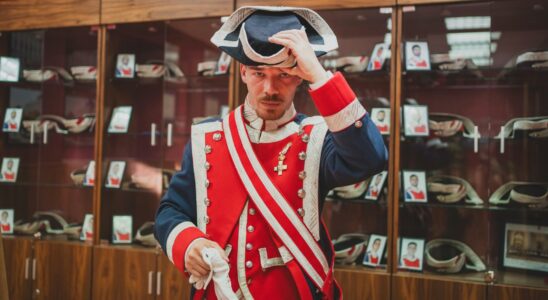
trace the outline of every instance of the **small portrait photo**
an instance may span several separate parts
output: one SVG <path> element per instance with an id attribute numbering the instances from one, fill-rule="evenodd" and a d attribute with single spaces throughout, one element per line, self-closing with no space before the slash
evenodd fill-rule
<path id="1" fill-rule="evenodd" d="M 132 106 L 120 106 L 115 108 L 114 108 L 112 113 L 111 118 L 108 129 L 108 133 L 127 133 L 128 131 L 130 121 L 132 112 Z"/>
<path id="2" fill-rule="evenodd" d="M 120 188 L 123 178 L 126 162 L 124 161 L 111 161 L 109 167 L 107 178 L 107 181 L 105 186 L 109 188 Z"/>
<path id="3" fill-rule="evenodd" d="M 135 74 L 135 55 L 133 54 L 118 54 L 117 59 L 115 75 L 116 78 L 134 78 Z"/>
<path id="4" fill-rule="evenodd" d="M 5 113 L 5 116 L 3 126 L 3 132 L 19 132 L 22 117 L 23 111 L 23 109 L 19 108 L 8 108 Z"/>
<path id="5" fill-rule="evenodd" d="M 0 182 L 16 182 L 18 172 L 19 164 L 19 158 L 9 157 L 5 157 L 7 158 L 3 158 L 0 176 Z"/>
<path id="6" fill-rule="evenodd" d="M 405 42 L 406 70 L 431 70 L 429 51 L 427 42 Z"/>
<path id="7" fill-rule="evenodd" d="M 413 202 L 426 203 L 427 201 L 426 176 L 424 171 L 403 171 L 404 194 L 404 198 L 405 202 Z"/>
<path id="8" fill-rule="evenodd" d="M 389 135 L 390 131 L 390 108 L 372 108 L 371 113 L 371 118 L 373 122 L 379 130 L 382 135 Z"/>
<path id="9" fill-rule="evenodd" d="M 113 233 L 112 242 L 115 244 L 128 244 L 132 243 L 132 216 L 126 215 L 114 215 L 113 218 Z"/>
<path id="10" fill-rule="evenodd" d="M 93 233 L 94 219 L 92 214 L 86 214 L 84 218 L 84 220 L 80 237 L 80 240 L 85 241 L 92 241 L 93 237 Z"/>
<path id="11" fill-rule="evenodd" d="M 390 52 L 388 44 L 380 43 L 376 44 L 373 50 L 367 67 L 367 71 L 373 71 L 382 70 L 385 61 L 387 56 L 386 53 Z"/>
<path id="12" fill-rule="evenodd" d="M 3 234 L 13 234 L 14 221 L 14 210 L 12 209 L 0 209 L 0 232 Z"/>
<path id="13" fill-rule="evenodd" d="M 387 171 L 381 171 L 383 172 L 377 174 L 372 177 L 369 183 L 369 185 L 365 194 L 365 199 L 372 200 L 378 200 L 378 198 L 382 192 L 383 187 L 387 176 Z"/>
<path id="14" fill-rule="evenodd" d="M 215 71 L 215 75 L 220 75 L 225 74 L 228 72 L 232 59 L 232 57 L 227 54 L 228 53 L 222 52 L 218 60 L 217 65 Z"/>
<path id="15" fill-rule="evenodd" d="M 548 226 L 543 226 L 509 223 L 505 223 L 505 235 L 504 252 L 503 265 L 507 267 L 530 270 L 537 271 L 548 272 Z"/>
<path id="16" fill-rule="evenodd" d="M 94 186 L 95 176 L 95 161 L 93 160 L 91 161 L 90 161 L 86 170 L 86 171 L 83 183 L 84 186 Z"/>
<path id="17" fill-rule="evenodd" d="M 404 132 L 405 136 L 429 136 L 428 117 L 428 107 L 423 105 L 403 105 Z"/>
<path id="18" fill-rule="evenodd" d="M 372 234 L 369 239 L 367 248 L 364 257 L 363 261 L 363 265 L 372 266 L 379 266 L 382 258 L 387 239 L 386 236 Z"/>
<path id="19" fill-rule="evenodd" d="M 0 56 L 0 82 L 16 82 L 19 80 L 20 62 L 18 58 L 8 57 L 4 57 Z"/>
<path id="20" fill-rule="evenodd" d="M 401 269 L 407 269 L 411 270 L 422 271 L 423 267 L 423 261 L 424 247 L 425 241 L 422 239 L 402 238 L 400 254 L 400 265 L 399 263 Z"/>

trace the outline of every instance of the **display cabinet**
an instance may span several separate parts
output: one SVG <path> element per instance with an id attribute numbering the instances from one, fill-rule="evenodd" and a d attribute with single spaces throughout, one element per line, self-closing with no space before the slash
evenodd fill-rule
<path id="1" fill-rule="evenodd" d="M 396 298 L 417 299 L 432 298 L 459 299 L 466 295 L 468 299 L 536 299 L 530 294 L 507 290 L 522 287 L 538 289 L 537 297 L 548 295 L 548 235 L 546 201 L 548 174 L 545 169 L 547 145 L 543 137 L 548 124 L 546 51 L 548 32 L 546 1 L 497 1 L 483 2 L 406 6 L 399 8 L 401 38 L 398 56 L 402 58 L 398 66 L 398 119 L 401 125 L 398 129 L 396 168 L 400 173 L 394 185 L 401 189 L 394 203 L 399 203 L 396 215 L 398 224 L 395 259 L 394 294 Z"/>
<path id="2" fill-rule="evenodd" d="M 97 30 L 90 27 L 4 32 L 0 37 L 2 66 L 0 72 L 0 102 L 3 126 L 0 147 L 2 162 L 0 189 L 0 209 L 4 236 L 11 234 L 6 243 L 8 247 L 6 257 L 19 257 L 29 243 L 34 250 L 26 254 L 16 273 L 20 275 L 25 274 L 25 278 L 8 276 L 10 283 L 10 293 L 25 299 L 42 293 L 42 297 L 51 298 L 70 296 L 85 299 L 90 292 L 90 286 L 85 284 L 63 296 L 63 291 L 59 291 L 60 281 L 52 281 L 48 278 L 59 276 L 89 281 L 91 268 L 84 263 L 91 260 L 91 247 L 80 240 L 81 223 L 85 214 L 91 214 L 93 205 L 93 188 L 82 184 L 86 168 L 94 158 L 95 137 L 94 125 L 96 105 L 96 81 L 94 76 L 97 63 Z M 63 263 L 58 263 L 55 269 L 47 266 L 52 261 L 47 253 L 55 252 L 61 248 L 66 250 Z M 78 263 L 82 263 L 78 270 L 70 269 Z"/>

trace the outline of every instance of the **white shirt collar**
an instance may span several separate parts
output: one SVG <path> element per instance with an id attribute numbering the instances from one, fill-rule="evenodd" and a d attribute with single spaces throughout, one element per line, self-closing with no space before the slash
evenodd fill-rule
<path id="1" fill-rule="evenodd" d="M 278 120 L 264 120 L 258 116 L 255 109 L 246 97 L 243 108 L 243 114 L 245 119 L 249 122 L 249 126 L 257 130 L 262 131 L 273 131 L 277 130 L 282 126 L 291 121 L 296 115 L 296 111 L 293 102 L 291 105 Z"/>

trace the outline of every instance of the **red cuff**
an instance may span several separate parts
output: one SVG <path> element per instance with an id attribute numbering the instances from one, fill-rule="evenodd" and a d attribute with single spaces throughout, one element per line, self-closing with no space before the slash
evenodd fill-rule
<path id="1" fill-rule="evenodd" d="M 176 237 L 173 244 L 172 253 L 172 261 L 176 268 L 184 274 L 185 268 L 185 264 L 184 260 L 186 251 L 191 242 L 198 238 L 207 238 L 207 236 L 196 227 L 189 227 L 180 232 Z"/>
<path id="2" fill-rule="evenodd" d="M 343 76 L 340 72 L 336 72 L 333 77 L 320 87 L 314 90 L 308 90 L 318 110 L 322 116 L 330 116 L 336 114 L 351 103 L 356 98 L 355 94 Z"/>

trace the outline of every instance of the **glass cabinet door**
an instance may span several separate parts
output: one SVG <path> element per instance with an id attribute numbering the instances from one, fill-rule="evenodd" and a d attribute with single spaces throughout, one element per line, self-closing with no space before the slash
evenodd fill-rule
<path id="1" fill-rule="evenodd" d="M 519 2 L 507 1 L 499 1 L 491 2 L 489 7 L 491 20 L 491 59 L 488 66 L 491 80 L 488 111 L 490 126 L 489 136 L 492 141 L 489 145 L 488 152 L 490 172 L 488 181 L 490 216 L 490 235 L 488 267 L 494 272 L 495 287 L 514 286 L 526 286 L 548 290 L 548 169 L 548 134 L 548 3 L 544 1 L 534 1 L 528 0 Z"/>
<path id="2" fill-rule="evenodd" d="M 383 134 L 385 144 L 388 150 L 391 130 L 390 125 L 391 112 L 390 71 L 392 14 L 390 9 L 385 13 L 377 8 L 365 9 L 318 11 L 331 27 L 338 39 L 339 48 L 320 58 L 321 62 L 328 71 L 341 72 L 366 110 Z M 333 188 L 320 202 L 324 202 L 322 216 L 332 239 L 337 253 L 336 267 L 340 275 L 347 271 L 363 271 L 369 274 L 387 272 L 388 222 L 388 164 L 385 171 L 375 175 L 365 181 L 342 187 Z M 312 116 L 318 113 L 308 93 L 309 86 L 304 82 L 297 91 L 294 102 L 297 112 Z M 366 297 L 356 290 L 352 290 L 343 279 L 339 279 L 346 296 L 359 298 Z M 377 290 L 384 291 L 384 287 Z"/>
<path id="3" fill-rule="evenodd" d="M 401 276 L 438 276 L 444 280 L 483 284 L 488 266 L 492 234 L 487 201 L 489 197 L 490 158 L 487 151 L 491 143 L 489 110 L 492 97 L 490 87 L 492 83 L 489 65 L 492 59 L 491 42 L 492 33 L 489 2 L 445 5 L 428 5 L 404 8 L 402 13 L 401 70 L 401 118 L 399 180 L 399 196 L 398 269 Z"/>
<path id="4" fill-rule="evenodd" d="M 3 235 L 12 234 L 23 234 L 27 232 L 18 232 L 14 227 L 18 220 L 29 220 L 36 209 L 37 202 L 39 154 L 40 142 L 38 135 L 31 132 L 32 129 L 28 121 L 36 119 L 42 112 L 42 83 L 28 80 L 23 77 L 23 70 L 40 70 L 43 65 L 43 52 L 44 30 L 30 31 L 2 32 L 0 36 L 0 108 L 2 119 L 2 137 L 0 141 L 1 172 L 0 181 L 0 217 Z"/>
<path id="5" fill-rule="evenodd" d="M 187 143 L 190 139 L 191 125 L 201 121 L 206 118 L 219 117 L 229 112 L 229 76 L 231 59 L 225 55 L 221 55 L 221 51 L 209 40 L 221 25 L 221 18 L 199 18 L 201 19 L 175 20 L 167 23 L 166 30 L 165 60 L 167 65 L 180 71 L 180 75 L 164 82 L 162 131 L 163 135 L 164 159 L 163 163 L 165 184 L 171 173 L 181 168 L 182 154 Z"/>
<path id="6" fill-rule="evenodd" d="M 100 239 L 104 242 L 130 244 L 138 228 L 146 222 L 153 221 L 161 192 L 161 170 L 163 156 L 161 134 L 164 72 L 163 74 L 165 27 L 163 22 L 113 25 L 107 30 L 105 55 L 106 65 L 104 100 L 103 147 L 102 175 L 101 190 L 101 226 Z"/>
<path id="7" fill-rule="evenodd" d="M 93 166 L 89 169 L 90 163 L 94 160 L 95 146 L 96 84 L 98 31 L 91 27 L 77 27 L 45 30 L 43 49 L 43 69 L 47 77 L 47 72 L 55 73 L 53 78 L 42 83 L 42 103 L 40 119 L 42 129 L 47 128 L 39 137 L 40 144 L 37 211 L 47 212 L 52 227 L 55 222 L 51 219 L 58 218 L 60 222 L 67 222 L 63 227 L 70 226 L 64 231 L 71 232 L 68 236 L 70 240 L 81 240 L 79 228 L 84 221 L 86 214 L 91 214 L 93 205 Z M 59 238 L 54 235 L 48 235 L 48 238 Z"/>

